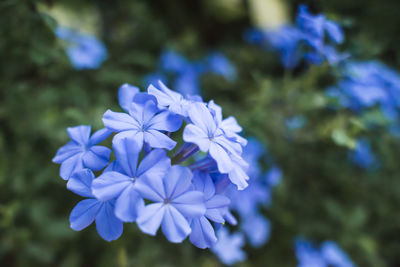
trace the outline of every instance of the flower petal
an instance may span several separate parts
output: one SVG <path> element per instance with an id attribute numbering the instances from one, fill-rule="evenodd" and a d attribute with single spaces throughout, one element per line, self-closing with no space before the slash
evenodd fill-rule
<path id="1" fill-rule="evenodd" d="M 164 148 L 168 150 L 171 150 L 176 146 L 176 142 L 174 141 L 166 135 L 158 131 L 154 130 L 149 130 L 144 133 L 144 141 L 154 148 Z"/>
<path id="2" fill-rule="evenodd" d="M 80 154 L 75 154 L 75 155 L 62 162 L 60 169 L 60 175 L 64 180 L 68 180 L 72 175 L 74 173 L 83 169 L 84 168 L 83 163 L 82 157 L 82 153 L 78 153 Z"/>
<path id="3" fill-rule="evenodd" d="M 194 124 L 200 128 L 209 135 L 214 133 L 216 129 L 216 124 L 212 116 L 210 111 L 206 106 L 204 103 L 196 102 L 189 107 L 188 114 L 193 124 Z"/>
<path id="4" fill-rule="evenodd" d="M 213 142 L 210 144 L 210 148 L 209 152 L 212 158 L 216 161 L 218 166 L 218 170 L 222 173 L 227 173 L 232 170 L 233 166 L 232 161 L 225 149 L 223 148 L 219 145 Z"/>
<path id="5" fill-rule="evenodd" d="M 92 146 L 87 152 L 83 154 L 83 159 L 84 165 L 94 171 L 98 171 L 102 169 L 108 164 L 111 153 L 111 151 L 109 148 L 102 146 Z"/>
<path id="6" fill-rule="evenodd" d="M 190 234 L 191 230 L 189 224 L 182 214 L 176 209 L 171 205 L 165 205 L 165 211 L 162 223 L 162 230 L 164 234 L 169 241 L 173 243 L 180 243 Z"/>
<path id="7" fill-rule="evenodd" d="M 102 119 L 105 126 L 106 127 L 110 130 L 116 132 L 132 130 L 136 130 L 139 129 L 139 125 L 137 121 L 127 114 L 125 113 L 114 112 L 110 110 L 107 110 L 104 114 Z"/>
<path id="8" fill-rule="evenodd" d="M 52 160 L 55 163 L 61 164 L 62 162 L 71 157 L 77 154 L 82 152 L 82 146 L 77 143 L 73 141 L 70 141 L 70 142 L 63 146 L 59 149 L 58 150 L 55 156 Z"/>
<path id="9" fill-rule="evenodd" d="M 211 198 L 215 195 L 215 186 L 213 181 L 208 173 L 204 172 L 195 171 L 193 180 L 194 188 L 199 191 L 204 193 L 204 198 L 205 200 L 209 200 Z"/>
<path id="10" fill-rule="evenodd" d="M 133 184 L 128 186 L 127 186 L 117 199 L 115 205 L 115 215 L 121 220 L 125 222 L 133 222 L 137 219 L 138 211 L 145 205 L 143 200 L 135 189 Z"/>
<path id="11" fill-rule="evenodd" d="M 140 230 L 145 233 L 154 236 L 160 226 L 163 219 L 165 210 L 164 205 L 163 203 L 154 203 L 156 204 L 151 204 L 146 206 L 140 211 L 139 216 L 136 221 L 137 224 Z"/>
<path id="12" fill-rule="evenodd" d="M 199 217 L 205 214 L 206 210 L 206 208 L 204 202 L 204 196 L 202 192 L 196 191 L 189 191 L 172 200 L 171 201 L 171 202 L 178 211 L 182 213 L 185 217 L 190 218 L 194 218 Z"/>
<path id="13" fill-rule="evenodd" d="M 131 104 L 132 104 L 134 96 L 140 91 L 138 87 L 130 85 L 131 84 L 125 83 L 119 88 L 118 95 L 118 100 L 120 105 L 124 110 L 128 112 Z"/>
<path id="14" fill-rule="evenodd" d="M 153 149 L 149 154 L 145 156 L 139 165 L 139 166 L 137 170 L 137 176 L 139 177 L 143 175 L 160 178 L 164 177 L 171 166 L 171 162 L 170 158 L 168 158 L 165 151 L 161 149 Z"/>
<path id="15" fill-rule="evenodd" d="M 92 192 L 91 186 L 93 181 L 95 177 L 92 171 L 88 169 L 84 169 L 84 170 L 74 173 L 68 181 L 67 185 L 67 189 L 83 197 L 93 197 Z"/>
<path id="16" fill-rule="evenodd" d="M 73 230 L 78 231 L 82 230 L 88 226 L 94 221 L 97 214 L 102 204 L 97 200 L 95 199 L 86 199 L 81 201 L 75 206 L 71 212 L 69 220 L 70 220 L 70 226 Z"/>
<path id="17" fill-rule="evenodd" d="M 165 195 L 166 199 L 167 198 L 173 199 L 179 196 L 183 193 L 190 189 L 190 188 L 192 184 L 192 179 L 193 175 L 189 168 L 183 166 L 177 165 L 173 165 L 169 170 L 164 179 Z"/>
<path id="18" fill-rule="evenodd" d="M 183 134 L 183 138 L 185 142 L 193 143 L 199 146 L 199 149 L 204 152 L 208 151 L 211 143 L 209 138 L 206 132 L 197 126 L 192 124 L 188 124 L 185 128 Z"/>
<path id="19" fill-rule="evenodd" d="M 113 149 L 116 157 L 116 161 L 120 167 L 124 170 L 125 174 L 130 177 L 136 177 L 136 172 L 139 155 L 141 148 L 138 143 L 134 138 L 130 137 L 124 137 L 122 138 L 115 138 L 113 141 Z"/>
<path id="20" fill-rule="evenodd" d="M 217 242 L 217 238 L 215 234 L 215 232 L 210 222 L 203 216 L 202 217 L 194 219 L 192 221 L 191 225 L 192 231 L 189 238 L 192 243 L 196 246 L 202 249 L 208 248 L 215 244 Z"/>
<path id="21" fill-rule="evenodd" d="M 182 117 L 178 115 L 172 113 L 168 111 L 164 111 L 154 116 L 149 122 L 149 128 L 154 129 L 160 131 L 165 131 L 174 132 L 178 130 L 181 126 L 182 124 Z"/>
<path id="22" fill-rule="evenodd" d="M 97 198 L 102 201 L 107 201 L 114 198 L 118 197 L 125 188 L 132 184 L 132 180 L 127 176 L 115 171 L 111 171 L 109 172 L 105 172 L 92 182 L 92 189 L 93 195 Z"/>
<path id="23" fill-rule="evenodd" d="M 96 227 L 97 231 L 101 237 L 105 240 L 110 242 L 110 241 L 118 239 L 121 235 L 123 231 L 123 222 L 117 218 L 114 214 L 114 207 L 112 202 L 107 202 L 103 204 L 96 217 Z"/>
<path id="24" fill-rule="evenodd" d="M 104 128 L 102 129 L 101 129 L 92 134 L 92 136 L 90 138 L 90 143 L 89 141 L 90 146 L 96 145 L 97 144 L 103 141 L 111 135 L 112 133 L 109 129 L 105 128 Z"/>
<path id="25" fill-rule="evenodd" d="M 89 125 L 79 125 L 81 126 L 72 127 L 68 127 L 67 130 L 68 134 L 72 140 L 82 145 L 87 145 L 89 142 L 90 134 L 91 130 L 91 126 Z"/>

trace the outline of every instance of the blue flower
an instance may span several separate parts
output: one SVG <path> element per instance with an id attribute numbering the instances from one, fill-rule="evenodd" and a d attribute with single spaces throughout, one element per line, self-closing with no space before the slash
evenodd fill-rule
<path id="1" fill-rule="evenodd" d="M 110 111 L 108 109 L 103 116 L 103 124 L 110 130 L 118 133 L 114 138 L 133 137 L 142 149 L 144 143 L 147 143 L 150 147 L 157 148 L 163 148 L 170 150 L 174 148 L 177 143 L 160 131 L 164 131 L 173 132 L 178 130 L 182 123 L 181 117 L 173 114 L 165 110 L 159 110 L 157 106 L 157 101 L 147 94 L 136 94 L 129 110 L 129 114 Z"/>
<path id="2" fill-rule="evenodd" d="M 79 70 L 84 69 L 95 69 L 99 67 L 107 57 L 107 51 L 103 43 L 93 36 L 86 34 L 80 33 L 70 29 L 62 27 L 56 28 L 56 33 L 57 37 L 68 42 L 68 46 L 66 52 L 74 68 Z"/>
<path id="3" fill-rule="evenodd" d="M 55 163 L 61 164 L 60 175 L 64 180 L 68 180 L 74 172 L 80 171 L 85 167 L 89 168 L 95 171 L 99 171 L 105 167 L 109 161 L 111 150 L 107 147 L 95 145 L 106 139 L 111 133 L 111 132 L 106 129 L 99 130 L 90 137 L 91 130 L 91 126 L 80 125 L 82 126 L 70 127 L 66 129 L 71 139 L 69 143 L 59 149 L 53 159 L 54 164 Z"/>
<path id="4" fill-rule="evenodd" d="M 303 56 L 301 52 L 301 42 L 303 39 L 303 34 L 297 28 L 290 26 L 282 26 L 279 30 L 267 32 L 267 36 L 266 37 L 269 44 L 273 49 L 277 50 L 280 54 L 281 59 L 282 63 L 285 68 L 292 69 L 296 67 Z"/>
<path id="5" fill-rule="evenodd" d="M 242 149 L 240 144 L 230 139 L 225 135 L 223 130 L 218 126 L 210 111 L 204 103 L 197 103 L 192 104 L 187 112 L 192 123 L 186 126 L 183 133 L 183 138 L 185 142 L 193 143 L 199 146 L 199 149 L 204 152 L 208 151 L 210 155 L 217 163 L 218 169 L 221 173 L 230 173 L 236 166 L 233 161 L 234 157 L 240 158 L 240 154 Z M 246 181 L 248 177 L 242 177 L 239 180 L 235 179 L 230 180 L 237 185 L 240 190 L 245 188 L 248 185 Z"/>
<path id="6" fill-rule="evenodd" d="M 347 255 L 341 250 L 337 244 L 332 241 L 325 241 L 322 245 L 320 249 L 316 248 L 309 242 L 302 239 L 297 239 L 295 243 L 296 256 L 297 256 L 299 262 L 298 267 L 307 267 L 311 266 L 322 267 L 326 267 L 330 266 L 337 267 L 355 267 L 355 266 Z"/>
<path id="7" fill-rule="evenodd" d="M 186 68 L 190 65 L 186 58 L 180 54 L 172 50 L 167 50 L 162 53 L 160 59 L 160 69 L 163 71 L 174 73 L 180 73 L 184 72 Z"/>
<path id="8" fill-rule="evenodd" d="M 196 95 L 200 93 L 199 76 L 200 73 L 192 66 L 189 66 L 177 76 L 174 83 L 174 88 L 179 92 L 184 95 Z"/>
<path id="9" fill-rule="evenodd" d="M 181 243 L 191 232 L 189 220 L 194 218 L 198 218 L 205 214 L 206 210 L 204 203 L 204 196 L 202 192 L 193 190 L 192 179 L 193 175 L 190 170 L 186 167 L 174 165 L 169 170 L 165 176 L 157 176 L 149 175 L 139 181 L 137 188 L 143 197 L 151 201 L 156 202 L 146 206 L 141 211 L 137 220 L 137 224 L 141 231 L 150 235 L 155 235 L 160 225 L 164 234 L 169 241 L 175 243 Z"/>
<path id="10" fill-rule="evenodd" d="M 227 265 L 231 265 L 246 259 L 246 253 L 241 249 L 244 245 L 244 238 L 243 234 L 237 232 L 230 235 L 226 228 L 220 228 L 217 233 L 218 240 L 216 244 L 211 248 L 212 252 L 217 255 L 222 262 Z"/>
<path id="11" fill-rule="evenodd" d="M 328 265 L 336 267 L 355 267 L 354 263 L 351 260 L 346 253 L 345 254 L 336 243 L 332 241 L 326 241 L 322 244 L 321 249 L 321 253 Z"/>
<path id="12" fill-rule="evenodd" d="M 254 247 L 259 247 L 266 243 L 269 240 L 271 227 L 269 220 L 263 216 L 258 214 L 253 214 L 253 215 L 245 217 L 241 224 L 241 230 L 245 233 L 249 240 L 251 245 Z"/>
<path id="13" fill-rule="evenodd" d="M 308 267 L 312 266 L 319 267 L 328 267 L 325 261 L 320 252 L 320 251 L 313 247 L 310 243 L 306 241 L 301 239 L 297 239 L 295 243 L 295 246 L 296 256 L 298 260 L 298 267 Z"/>
<path id="14" fill-rule="evenodd" d="M 222 76 L 228 81 L 232 81 L 236 79 L 236 69 L 231 63 L 224 55 L 220 53 L 215 52 L 208 56 L 206 60 L 209 71 Z"/>
<path id="15" fill-rule="evenodd" d="M 226 212 L 226 207 L 229 205 L 230 201 L 227 197 L 216 193 L 215 186 L 210 176 L 206 173 L 196 171 L 194 174 L 193 183 L 195 190 L 197 190 L 204 193 L 204 199 L 205 203 L 206 211 L 204 215 L 198 218 L 194 218 L 191 223 L 192 231 L 190 235 L 190 240 L 193 244 L 202 249 L 210 247 L 217 241 L 213 227 L 209 221 L 210 220 L 217 223 L 224 223 L 225 221 L 223 216 Z"/>
<path id="16" fill-rule="evenodd" d="M 186 117 L 187 115 L 188 109 L 192 101 L 185 99 L 181 94 L 171 90 L 160 81 L 158 81 L 158 88 L 152 84 L 149 85 L 148 89 L 148 94 L 153 95 L 157 99 L 158 105 L 162 108 L 167 108 L 170 112 Z"/>
<path id="17" fill-rule="evenodd" d="M 89 198 L 79 202 L 73 209 L 70 215 L 70 225 L 73 230 L 80 231 L 92 224 L 95 220 L 97 231 L 102 238 L 108 241 L 116 240 L 120 237 L 123 231 L 123 222 L 114 215 L 114 207 L 115 201 L 113 200 L 103 202 L 98 200 L 92 195 L 91 190 L 92 183 L 95 177 L 92 171 L 85 169 L 74 174 L 68 181 L 67 188 L 73 192 L 83 197 Z"/>
<path id="18" fill-rule="evenodd" d="M 366 169 L 371 168 L 375 166 L 377 162 L 377 160 L 375 156 L 371 150 L 370 143 L 365 139 L 360 139 L 356 141 L 356 146 L 354 150 L 350 155 L 351 158 L 354 163 L 358 166 Z"/>
<path id="19" fill-rule="evenodd" d="M 146 176 L 163 177 L 171 165 L 170 160 L 166 155 L 165 151 L 160 149 L 156 149 L 152 151 L 144 157 L 140 164 L 138 164 L 140 149 L 139 144 L 132 138 L 113 139 L 113 147 L 116 157 L 116 161 L 111 170 L 105 172 L 95 180 L 92 187 L 93 193 L 99 200 L 106 201 L 116 198 L 115 207 L 115 213 L 118 218 L 126 222 L 132 222 L 136 220 L 140 208 L 144 206 L 144 201 L 136 189 L 137 181 Z"/>

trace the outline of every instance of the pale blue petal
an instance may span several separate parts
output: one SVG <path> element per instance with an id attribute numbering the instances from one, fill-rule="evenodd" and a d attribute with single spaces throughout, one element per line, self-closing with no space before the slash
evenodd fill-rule
<path id="1" fill-rule="evenodd" d="M 93 195 L 97 198 L 102 201 L 106 201 L 110 200 L 119 196 L 123 190 L 133 182 L 130 177 L 124 175 L 120 173 L 113 171 L 105 172 L 92 182 L 92 189 Z"/>
<path id="2" fill-rule="evenodd" d="M 113 149 L 116 157 L 116 161 L 120 167 L 124 170 L 125 174 L 130 177 L 136 177 L 136 172 L 139 155 L 141 148 L 138 143 L 134 138 L 130 137 L 125 137 L 123 138 L 115 138 L 113 141 Z"/>
<path id="3" fill-rule="evenodd" d="M 242 131 L 242 127 L 239 125 L 234 117 L 229 117 L 222 121 L 222 122 L 220 126 L 224 131 L 231 131 L 237 133 Z"/>
<path id="4" fill-rule="evenodd" d="M 90 140 L 89 144 L 92 146 L 97 144 L 103 141 L 111 135 L 112 133 L 113 132 L 106 128 L 102 128 L 104 129 L 101 129 L 92 134 L 91 138 L 90 136 Z"/>
<path id="5" fill-rule="evenodd" d="M 160 90 L 153 85 L 149 85 L 148 89 L 147 89 L 149 94 L 154 95 L 157 99 L 159 105 L 165 107 L 180 102 L 183 97 L 180 94 L 169 89 L 160 81 L 158 81 Z"/>
<path id="6" fill-rule="evenodd" d="M 216 124 L 212 116 L 210 111 L 206 106 L 204 103 L 197 102 L 192 104 L 189 108 L 188 113 L 191 120 L 193 124 L 194 124 L 200 128 L 209 135 L 214 133 L 216 129 Z"/>
<path id="7" fill-rule="evenodd" d="M 145 205 L 143 200 L 135 189 L 133 183 L 124 189 L 124 191 L 120 194 L 115 203 L 115 215 L 121 220 L 125 222 L 134 222 L 137 217 L 139 209 Z"/>
<path id="8" fill-rule="evenodd" d="M 102 238 L 107 241 L 112 241 L 118 239 L 122 235 L 123 229 L 123 222 L 117 218 L 114 214 L 114 210 L 113 203 L 109 202 L 105 202 L 102 206 L 98 213 L 96 217 L 96 225 L 97 231 Z"/>
<path id="9" fill-rule="evenodd" d="M 55 163 L 61 164 L 62 162 L 78 153 L 82 153 L 83 151 L 82 146 L 77 143 L 73 141 L 71 141 L 59 149 L 58 150 L 55 156 L 52 160 Z"/>
<path id="10" fill-rule="evenodd" d="M 149 122 L 148 128 L 160 131 L 165 131 L 174 132 L 178 130 L 181 126 L 182 124 L 182 117 L 178 115 L 172 113 L 168 111 L 164 111 L 154 116 Z"/>
<path id="11" fill-rule="evenodd" d="M 140 91 L 138 87 L 130 85 L 131 84 L 125 83 L 119 88 L 118 95 L 118 100 L 120 105 L 125 111 L 129 111 L 130 106 L 133 101 L 134 96 Z"/>
<path id="12" fill-rule="evenodd" d="M 177 165 L 173 165 L 169 170 L 164 179 L 165 194 L 166 198 L 174 199 L 175 198 L 179 196 L 183 193 L 190 189 L 192 185 L 192 177 L 193 177 L 192 173 L 189 168 L 183 166 Z"/>
<path id="13" fill-rule="evenodd" d="M 193 143 L 199 146 L 199 149 L 204 152 L 208 151 L 211 143 L 209 138 L 206 132 L 200 128 L 195 125 L 191 124 L 189 124 L 184 128 L 183 137 L 184 141 L 189 143 Z"/>
<path id="14" fill-rule="evenodd" d="M 202 217 L 194 219 L 192 221 L 191 225 L 192 231 L 189 238 L 192 243 L 196 246 L 202 249 L 208 248 L 215 244 L 217 242 L 217 238 L 215 234 L 215 232 L 210 222 L 203 216 Z"/>
<path id="15" fill-rule="evenodd" d="M 165 210 L 164 205 L 163 203 L 154 203 L 156 204 L 151 204 L 146 206 L 142 209 L 141 210 L 136 222 L 140 230 L 145 233 L 154 236 L 160 226 L 163 219 Z"/>
<path id="16" fill-rule="evenodd" d="M 162 222 L 162 230 L 164 234 L 169 241 L 173 243 L 180 243 L 190 234 L 191 230 L 189 224 L 182 214 L 176 210 L 173 206 L 169 205 L 165 205 L 165 211 L 164 216 Z"/>
<path id="17" fill-rule="evenodd" d="M 105 126 L 106 127 L 110 130 L 116 132 L 133 130 L 137 130 L 140 128 L 138 122 L 130 116 L 128 114 L 124 113 L 114 112 L 110 110 L 107 110 L 104 114 L 102 119 Z"/>
<path id="18" fill-rule="evenodd" d="M 176 145 L 176 142 L 174 141 L 166 135 L 158 131 L 154 130 L 147 130 L 149 131 L 144 132 L 144 141 L 154 148 L 164 148 L 168 150 L 172 150 Z"/>
<path id="19" fill-rule="evenodd" d="M 142 177 L 135 183 L 135 187 L 142 197 L 149 200 L 157 202 L 161 202 L 165 199 L 165 195 L 163 181 L 160 177 L 144 176 L 146 177 Z"/>
<path id="20" fill-rule="evenodd" d="M 91 128 L 91 126 L 87 125 L 83 125 L 79 126 L 73 127 L 68 127 L 67 130 L 68 134 L 72 140 L 82 145 L 88 145 L 90 136 Z"/>
<path id="21" fill-rule="evenodd" d="M 206 208 L 204 204 L 204 196 L 202 192 L 196 191 L 189 191 L 187 192 L 182 194 L 178 197 L 171 200 L 171 202 L 175 208 L 185 216 L 185 217 L 190 218 L 194 218 L 199 217 L 205 214 L 206 210 Z"/>
<path id="22" fill-rule="evenodd" d="M 165 151 L 161 149 L 153 149 L 149 154 L 145 156 L 139 165 L 138 169 L 137 170 L 137 176 L 139 177 L 143 175 L 160 178 L 164 177 L 171 166 L 171 162 L 170 158 L 168 158 Z"/>
<path id="23" fill-rule="evenodd" d="M 83 154 L 83 159 L 84 165 L 94 171 L 98 171 L 102 169 L 108 164 L 111 153 L 111 151 L 109 148 L 102 146 L 92 146 L 88 151 Z"/>
<path id="24" fill-rule="evenodd" d="M 233 164 L 231 159 L 225 149 L 223 148 L 219 145 L 213 142 L 210 145 L 210 147 L 209 152 L 211 156 L 216 162 L 218 166 L 218 170 L 222 173 L 227 173 L 231 171 L 233 167 Z"/>
<path id="25" fill-rule="evenodd" d="M 132 102 L 129 112 L 130 116 L 135 119 L 138 123 L 140 125 L 147 125 L 147 124 L 154 115 L 158 112 L 158 108 L 156 104 L 155 99 L 153 100 L 152 96 L 142 93 L 136 95 L 134 101 L 138 101 L 133 103 Z"/>
<path id="26" fill-rule="evenodd" d="M 209 200 L 211 198 L 215 195 L 215 186 L 209 174 L 204 172 L 195 171 L 194 174 L 193 182 L 194 186 L 195 189 L 204 193 L 204 198 L 205 200 Z"/>
<path id="27" fill-rule="evenodd" d="M 142 149 L 144 142 L 144 135 L 142 131 L 134 130 L 130 130 L 128 131 L 124 131 L 119 133 L 115 135 L 113 140 L 123 139 L 127 138 L 132 139 L 134 139 L 139 146 L 140 149 Z"/>
<path id="28" fill-rule="evenodd" d="M 64 180 L 68 180 L 71 176 L 74 173 L 83 169 L 84 167 L 83 165 L 82 154 L 80 153 L 69 158 L 62 163 L 60 169 L 60 175 Z"/>
<path id="29" fill-rule="evenodd" d="M 88 226 L 94 221 L 97 214 L 102 204 L 97 200 L 95 199 L 87 199 L 80 201 L 73 209 L 70 215 L 70 226 L 73 230 L 78 231 L 82 230 Z"/>
<path id="30" fill-rule="evenodd" d="M 93 181 L 95 177 L 92 171 L 88 169 L 84 169 L 84 170 L 74 173 L 68 181 L 67 185 L 67 189 L 83 197 L 93 197 L 92 192 L 91 186 Z"/>

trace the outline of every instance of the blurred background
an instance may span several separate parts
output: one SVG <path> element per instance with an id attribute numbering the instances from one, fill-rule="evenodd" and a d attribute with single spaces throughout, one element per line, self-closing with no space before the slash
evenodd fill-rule
<path id="1" fill-rule="evenodd" d="M 281 181 L 271 192 L 271 204 L 260 211 L 270 222 L 268 242 L 256 248 L 246 243 L 243 248 L 248 257 L 237 266 L 298 266 L 294 241 L 300 237 L 319 244 L 326 240 L 334 240 L 358 266 L 400 266 L 400 216 L 398 210 L 400 203 L 400 158 L 399 119 L 395 116 L 387 119 L 385 102 L 354 109 L 341 104 L 327 93 L 327 88 L 336 87 L 345 78 L 339 65 L 302 63 L 294 69 L 283 68 L 278 53 L 267 47 L 249 42 L 245 35 L 252 29 L 277 30 L 283 25 L 293 25 L 299 4 L 306 4 L 313 14 L 322 13 L 342 26 L 345 39 L 339 50 L 350 54 L 351 60 L 381 62 L 394 71 L 400 68 L 400 21 L 398 0 L 334 0 L 295 1 L 291 0 L 182 0 L 160 1 L 128 0 L 103 1 L 1 0 L 0 8 L 0 266 L 222 266 L 217 257 L 211 251 L 198 249 L 186 241 L 182 244 L 169 244 L 161 234 L 154 238 L 141 233 L 135 225 L 125 227 L 123 237 L 110 243 L 99 238 L 93 226 L 78 233 L 69 228 L 69 212 L 80 199 L 65 188 L 65 182 L 58 175 L 58 166 L 50 161 L 58 148 L 68 141 L 66 127 L 89 123 L 96 129 L 103 128 L 101 118 L 106 109 L 118 109 L 117 93 L 120 84 L 129 83 L 146 89 L 148 83 L 156 79 L 165 80 L 171 88 L 187 93 L 198 93 L 206 100 L 213 99 L 223 107 L 225 116 L 233 115 L 243 127 L 245 136 L 257 139 L 267 149 L 259 163 L 264 170 L 278 165 L 282 173 Z M 174 61 L 178 66 L 184 60 L 186 72 L 174 71 Z M 391 99 L 400 99 L 400 91 L 396 91 Z M 399 106 L 394 105 L 390 112 L 397 112 Z M 83 49 L 75 49 L 78 42 Z"/>

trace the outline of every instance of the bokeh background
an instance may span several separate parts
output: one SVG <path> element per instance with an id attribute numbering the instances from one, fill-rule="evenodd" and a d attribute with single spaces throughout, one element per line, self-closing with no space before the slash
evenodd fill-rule
<path id="1" fill-rule="evenodd" d="M 155 238 L 142 234 L 135 225 L 125 227 L 123 236 L 119 240 L 109 243 L 99 238 L 94 226 L 77 233 L 69 228 L 68 215 L 80 198 L 65 189 L 65 183 L 58 175 L 58 166 L 50 161 L 60 146 L 67 142 L 66 127 L 88 123 L 98 130 L 102 127 L 101 116 L 107 108 L 117 109 L 117 90 L 121 84 L 127 82 L 145 89 L 147 78 L 159 68 L 160 55 L 167 49 L 176 51 L 193 61 L 199 60 L 216 51 L 225 55 L 236 69 L 235 80 L 210 73 L 200 76 L 198 81 L 204 100 L 213 99 L 222 106 L 226 115 L 234 115 L 245 130 L 245 135 L 255 137 L 266 146 L 274 164 L 279 166 L 283 174 L 281 183 L 274 189 L 272 204 L 263 211 L 272 224 L 269 241 L 260 248 L 245 247 L 248 259 L 237 266 L 297 266 L 294 241 L 299 236 L 318 242 L 334 239 L 358 266 L 400 266 L 400 139 L 387 130 L 383 116 L 376 110 L 361 115 L 346 109 L 331 109 L 324 90 L 338 81 L 337 69 L 326 64 L 318 66 L 300 66 L 290 73 L 282 67 L 276 54 L 266 49 L 248 44 L 243 33 L 254 27 L 273 28 L 293 21 L 299 4 L 307 4 L 312 11 L 324 14 L 342 24 L 346 38 L 341 50 L 350 52 L 357 60 L 379 60 L 395 69 L 400 67 L 400 21 L 398 0 L 317 0 L 311 1 L 247 0 L 182 0 L 158 1 L 130 0 L 100 1 L 2 0 L 0 6 L 0 266 L 221 266 L 220 262 L 210 251 L 197 249 L 187 241 L 182 244 L 170 244 L 161 234 Z M 54 34 L 58 26 L 70 27 L 95 36 L 107 47 L 107 59 L 97 69 L 83 70 L 73 68 L 65 51 L 65 43 Z M 372 168 L 360 168 L 349 159 L 357 138 L 368 138 L 378 163 Z M 300 118 L 307 123 L 287 123 Z M 377 127 L 365 126 L 372 120 Z"/>

